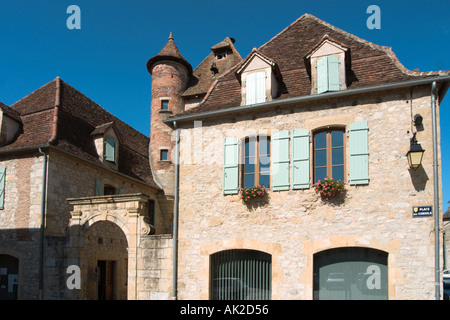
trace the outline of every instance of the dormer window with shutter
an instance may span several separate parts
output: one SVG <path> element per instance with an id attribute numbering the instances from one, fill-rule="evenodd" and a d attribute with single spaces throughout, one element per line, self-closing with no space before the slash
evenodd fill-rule
<path id="1" fill-rule="evenodd" d="M 325 39 L 311 51 L 311 53 L 306 56 L 305 59 L 311 79 L 311 94 L 319 94 L 329 92 L 344 90 L 347 88 L 346 76 L 346 72 L 349 62 L 349 49 L 325 37 Z"/>
<path id="2" fill-rule="evenodd" d="M 116 169 L 118 168 L 119 148 L 119 138 L 114 126 L 113 121 L 96 127 L 92 134 L 99 159 L 103 163 L 111 167 Z"/>
<path id="3" fill-rule="evenodd" d="M 278 93 L 278 86 L 280 75 L 278 68 L 275 62 L 261 54 L 255 48 L 253 52 L 237 71 L 236 74 L 241 83 L 241 105 L 249 105 L 267 102 L 277 97 Z"/>

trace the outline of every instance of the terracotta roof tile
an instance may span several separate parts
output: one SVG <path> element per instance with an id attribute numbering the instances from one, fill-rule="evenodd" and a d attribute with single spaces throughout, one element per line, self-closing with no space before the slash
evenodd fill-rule
<path id="1" fill-rule="evenodd" d="M 275 99 L 284 99 L 311 94 L 311 82 L 307 64 L 305 64 L 305 58 L 324 38 L 330 38 L 349 49 L 351 68 L 347 74 L 347 88 L 358 88 L 410 80 L 438 75 L 438 72 L 417 72 L 406 69 L 397 59 L 391 48 L 376 45 L 335 27 L 309 14 L 305 14 L 298 19 L 259 48 L 257 51 L 268 57 L 278 65 L 285 90 Z M 240 83 L 235 74 L 230 72 L 219 78 L 213 85 L 208 96 L 196 107 L 177 115 L 185 115 L 222 109 L 239 106 L 241 101 Z M 252 55 L 250 54 L 242 63 Z"/>
<path id="2" fill-rule="evenodd" d="M 114 116 L 80 92 L 58 78 L 53 80 L 11 106 L 15 110 L 21 114 L 23 124 L 21 132 L 13 143 L 0 148 L 0 151 L 12 150 L 25 147 L 41 146 L 51 144 L 57 148 L 86 160 L 101 164 L 94 145 L 92 134 L 97 129 L 102 128 L 105 124 L 114 123 L 114 127 L 121 140 L 119 152 L 119 172 L 147 183 L 157 189 L 159 188 L 153 179 L 148 154 L 149 138 Z M 56 139 L 51 141 L 52 136 L 56 133 Z"/>
<path id="3" fill-rule="evenodd" d="M 170 60 L 178 62 L 185 66 L 187 69 L 189 74 L 192 74 L 192 66 L 185 59 L 181 54 L 178 48 L 175 43 L 174 39 L 171 33 L 167 43 L 159 53 L 148 60 L 147 65 L 148 71 L 151 75 L 154 64 L 160 61 L 165 60 Z"/>
<path id="4" fill-rule="evenodd" d="M 242 58 L 235 47 L 232 39 L 228 37 L 218 44 L 217 44 L 211 48 L 212 52 L 195 68 L 188 84 L 187 88 L 183 94 L 185 97 L 189 96 L 206 94 L 208 90 L 216 79 L 217 79 L 236 65 L 242 61 Z M 225 48 L 229 48 L 232 54 L 228 54 L 226 58 L 222 59 L 216 59 L 214 52 L 215 50 Z M 213 62 L 218 72 L 214 74 L 211 69 Z"/>

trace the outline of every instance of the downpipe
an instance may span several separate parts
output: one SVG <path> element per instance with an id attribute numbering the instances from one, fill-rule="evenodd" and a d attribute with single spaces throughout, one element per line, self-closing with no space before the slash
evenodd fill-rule
<path id="1" fill-rule="evenodd" d="M 432 112 L 432 122 L 433 150 L 433 169 L 434 191 L 434 206 L 435 242 L 435 291 L 436 300 L 440 300 L 440 286 L 441 281 L 440 274 L 440 261 L 439 238 L 440 234 L 439 227 L 440 216 L 439 209 L 439 186 L 438 163 L 437 133 L 436 110 L 436 81 L 433 81 L 432 86 L 431 92 Z"/>
<path id="2" fill-rule="evenodd" d="M 176 135 L 175 150 L 175 179 L 174 202 L 174 206 L 173 229 L 173 284 L 172 299 L 177 300 L 178 265 L 178 228 L 179 204 L 178 206 L 179 198 L 179 170 L 180 148 L 179 144 L 180 142 L 180 131 L 177 127 L 176 120 L 173 123 Z"/>

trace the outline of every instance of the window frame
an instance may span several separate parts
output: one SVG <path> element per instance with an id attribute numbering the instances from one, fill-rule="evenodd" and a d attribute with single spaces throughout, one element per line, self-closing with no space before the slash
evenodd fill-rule
<path id="1" fill-rule="evenodd" d="M 169 149 L 160 149 L 160 161 L 169 161 Z M 163 159 L 163 154 L 165 154 L 165 159 Z"/>
<path id="2" fill-rule="evenodd" d="M 333 167 L 343 166 L 343 182 L 346 182 L 346 176 L 348 168 L 347 169 L 346 158 L 347 147 L 346 138 L 346 131 L 345 127 L 341 126 L 326 126 L 328 127 L 316 130 L 312 132 L 312 173 L 313 183 L 317 183 L 316 174 L 316 168 L 321 168 L 326 167 L 327 172 L 326 177 L 332 178 L 332 171 Z M 342 164 L 337 165 L 333 165 L 332 160 L 332 149 L 343 148 L 343 155 Z M 332 131 L 341 131 L 343 136 L 343 142 L 342 146 L 336 147 L 332 147 Z M 326 166 L 316 166 L 316 150 L 326 150 Z M 316 149 L 316 143 L 315 139 L 317 135 L 326 131 L 326 147 Z"/>
<path id="3" fill-rule="evenodd" d="M 161 109 L 159 110 L 163 111 L 167 111 L 171 110 L 169 108 L 169 103 L 170 99 L 161 99 L 160 101 L 161 105 Z M 164 107 L 167 106 L 166 108 Z"/>
<path id="4" fill-rule="evenodd" d="M 254 186 L 260 185 L 260 177 L 261 173 L 260 168 L 260 156 L 269 157 L 269 170 L 262 173 L 268 172 L 269 178 L 269 186 L 265 186 L 265 188 L 271 188 L 272 167 L 271 158 L 272 147 L 271 144 L 271 137 L 268 135 L 255 135 L 253 136 L 248 136 L 242 139 L 241 156 L 240 170 L 241 182 L 240 184 L 242 188 L 245 188 L 245 175 L 254 175 Z M 255 158 L 254 169 L 253 173 L 245 173 L 245 162 L 246 158 L 251 158 L 251 156 L 246 157 L 246 143 L 251 141 L 255 141 L 255 154 L 253 157 Z M 264 138 L 268 141 L 269 149 L 269 153 L 262 155 L 260 153 L 260 138 Z"/>

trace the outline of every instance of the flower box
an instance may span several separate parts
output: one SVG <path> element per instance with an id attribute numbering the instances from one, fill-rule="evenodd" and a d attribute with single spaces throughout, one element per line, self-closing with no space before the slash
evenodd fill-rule
<path id="1" fill-rule="evenodd" d="M 340 179 L 338 180 L 334 180 L 327 177 L 323 180 L 318 180 L 318 182 L 314 184 L 313 183 L 314 190 L 315 188 L 316 193 L 320 194 L 322 198 L 329 199 L 334 198 L 340 195 L 345 192 L 345 184 Z"/>
<path id="2" fill-rule="evenodd" d="M 262 185 L 257 185 L 257 186 L 249 188 L 240 188 L 239 193 L 239 197 L 245 202 L 251 201 L 253 199 L 259 198 L 263 198 L 267 193 L 267 189 Z"/>

